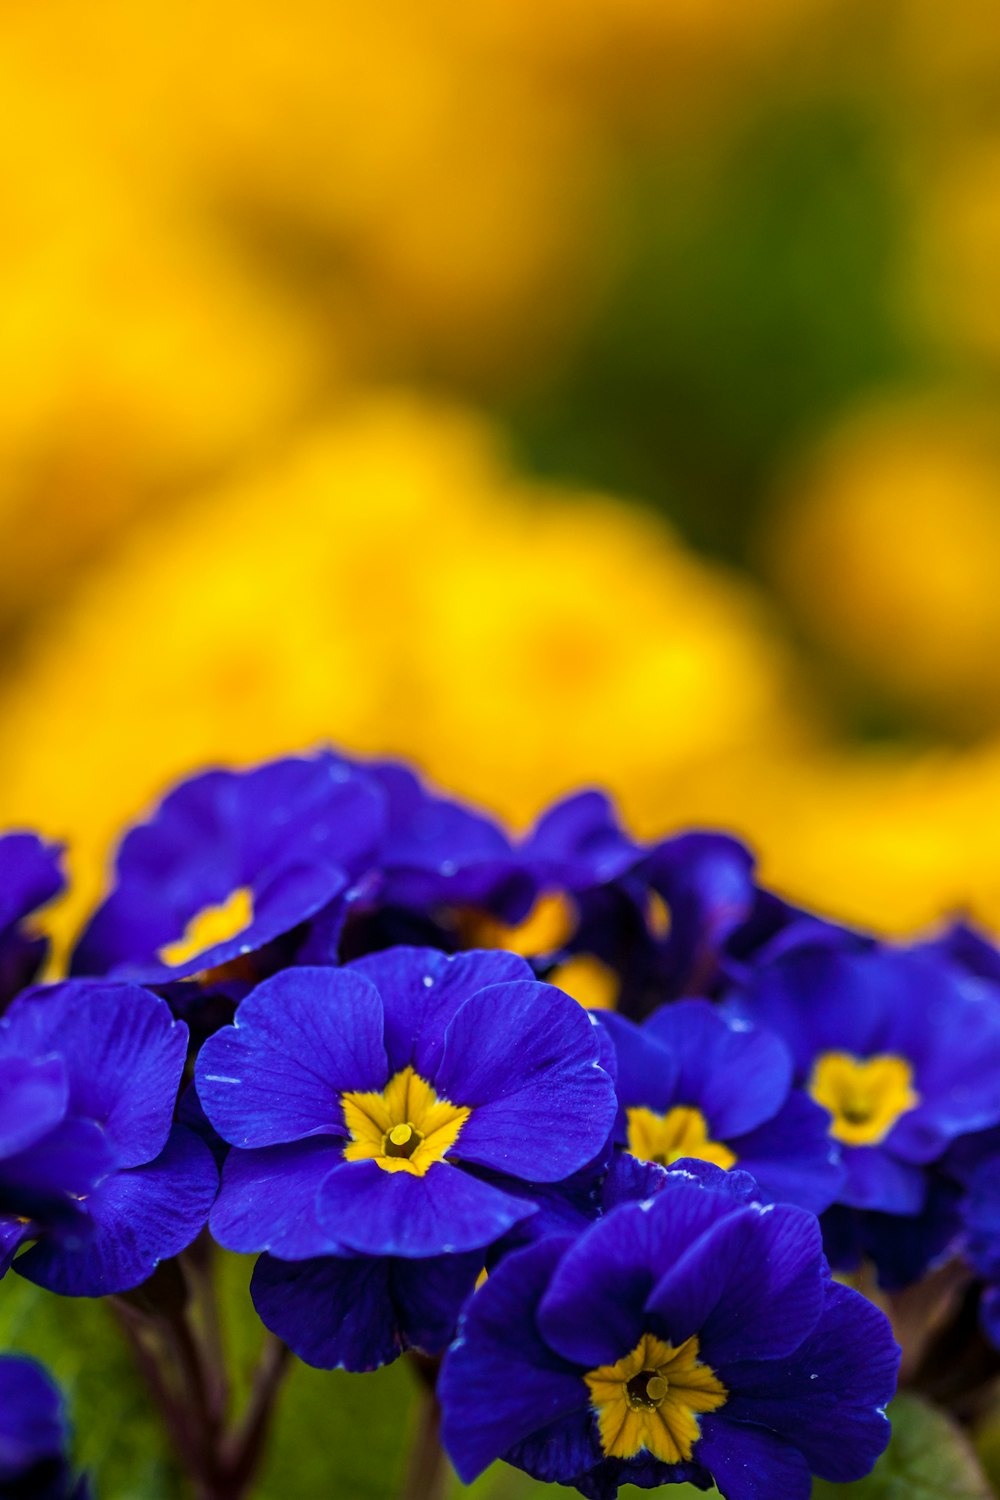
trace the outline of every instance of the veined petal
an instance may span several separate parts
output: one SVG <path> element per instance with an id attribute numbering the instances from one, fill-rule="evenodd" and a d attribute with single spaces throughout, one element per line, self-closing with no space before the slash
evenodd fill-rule
<path id="1" fill-rule="evenodd" d="M 424 1175 L 384 1172 L 373 1160 L 345 1163 L 328 1176 L 320 1188 L 316 1211 L 320 1222 L 335 1241 L 358 1253 L 420 1258 L 474 1249 L 494 1242 L 514 1223 L 534 1212 L 534 1206 L 445 1162 L 433 1164 Z"/>
<path id="2" fill-rule="evenodd" d="M 443 1059 L 433 1083 L 454 1103 L 472 1108 L 453 1153 L 459 1159 L 539 1182 L 555 1182 L 572 1174 L 593 1159 L 607 1139 L 618 1111 L 613 1082 L 599 1063 L 599 1047 L 593 1021 L 577 1003 L 553 987 L 530 981 L 492 986 L 477 993 L 455 1014 L 447 1030 Z"/>
<path id="3" fill-rule="evenodd" d="M 196 1068 L 198 1094 L 207 1116 L 223 1138 L 240 1147 L 263 1147 L 321 1134 L 345 1135 L 341 1095 L 346 1090 L 382 1090 L 389 1070 L 382 1038 L 383 1013 L 381 997 L 371 983 L 351 970 L 301 967 L 285 970 L 257 987 L 240 1005 L 234 1026 L 218 1031 L 203 1045 Z"/>

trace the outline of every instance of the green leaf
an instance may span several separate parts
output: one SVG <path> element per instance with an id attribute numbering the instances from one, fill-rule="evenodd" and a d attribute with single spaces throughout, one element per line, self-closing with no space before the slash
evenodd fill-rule
<path id="1" fill-rule="evenodd" d="M 889 1410 L 893 1431 L 889 1447 L 867 1479 L 841 1485 L 815 1481 L 812 1500 L 834 1500 L 838 1497 L 854 1497 L 858 1500 L 994 1500 L 994 1492 L 985 1476 L 969 1439 L 949 1416 L 918 1397 L 907 1394 L 898 1396 Z"/>

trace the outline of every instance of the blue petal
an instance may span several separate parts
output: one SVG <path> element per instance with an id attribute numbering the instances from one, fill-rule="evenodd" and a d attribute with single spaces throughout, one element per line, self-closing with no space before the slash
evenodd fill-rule
<path id="1" fill-rule="evenodd" d="M 865 1058 L 883 1050 L 896 1011 L 911 1000 L 896 969 L 883 961 L 884 954 L 843 950 L 819 944 L 790 952 L 780 960 L 756 972 L 745 992 L 726 1001 L 726 1012 L 778 1033 L 789 1047 L 795 1061 L 797 1081 L 804 1083 L 809 1077 L 815 1057 L 826 1050 L 846 1051 Z"/>
<path id="2" fill-rule="evenodd" d="M 251 1282 L 251 1297 L 261 1321 L 306 1363 L 320 1369 L 342 1368 L 354 1372 L 371 1371 L 394 1360 L 403 1351 L 390 1291 L 390 1260 L 365 1257 L 338 1259 L 327 1257 L 289 1263 L 263 1255 L 257 1262 Z"/>
<path id="3" fill-rule="evenodd" d="M 848 1483 L 866 1475 L 888 1442 L 890 1431 L 884 1409 L 894 1394 L 900 1354 L 885 1316 L 861 1295 L 834 1282 L 827 1282 L 825 1309 L 814 1331 L 791 1357 L 733 1366 L 721 1373 L 731 1392 L 725 1408 L 727 1420 L 769 1428 L 785 1437 L 803 1454 L 812 1472 L 833 1482 Z"/>
<path id="4" fill-rule="evenodd" d="M 80 1200 L 89 1199 L 96 1187 L 117 1164 L 104 1132 L 91 1120 L 71 1119 L 62 1122 L 25 1151 L 0 1162 L 0 1213 L 17 1215 L 42 1225 L 74 1225 L 87 1210 Z"/>
<path id="5" fill-rule="evenodd" d="M 588 1408 L 553 1421 L 504 1453 L 503 1460 L 514 1465 L 545 1484 L 559 1483 L 571 1486 L 590 1471 L 607 1469 L 613 1472 L 621 1472 L 625 1467 L 613 1461 L 606 1462 L 593 1412 Z M 656 1484 L 664 1482 L 665 1469 L 661 1465 Z M 617 1483 L 609 1487 L 609 1493 L 617 1495 Z M 585 1494 L 593 1492 L 588 1488 L 582 1490 Z"/>
<path id="6" fill-rule="evenodd" d="M 443 1410 L 442 1432 L 445 1447 L 461 1479 L 467 1484 L 504 1453 L 561 1418 L 570 1417 L 588 1408 L 589 1394 L 580 1370 L 555 1354 L 540 1337 L 533 1312 L 568 1241 L 559 1237 L 542 1241 L 505 1259 L 470 1301 L 460 1322 L 458 1338 L 446 1355 L 437 1387 Z"/>
<path id="7" fill-rule="evenodd" d="M 818 1214 L 830 1206 L 840 1194 L 845 1176 L 840 1153 L 829 1134 L 829 1114 L 799 1090 L 793 1090 L 774 1117 L 747 1134 L 729 1141 L 741 1167 L 755 1177 L 768 1196 L 777 1201 L 793 1203 Z"/>
<path id="8" fill-rule="evenodd" d="M 562 1355 L 587 1369 L 616 1361 L 634 1347 L 645 1328 L 645 1302 L 664 1271 L 719 1220 L 739 1210 L 735 1200 L 672 1176 L 652 1202 L 621 1205 L 578 1237 L 557 1268 L 538 1312 L 538 1326 L 547 1343 Z"/>
<path id="9" fill-rule="evenodd" d="M 59 1057 L 52 1057 L 39 1062 L 18 1058 L 0 1059 L 0 1158 L 12 1155 L 27 1148 L 53 1128 L 64 1116 L 68 1104 L 69 1088 L 65 1065 Z"/>
<path id="10" fill-rule="evenodd" d="M 660 1007 L 642 1027 L 676 1058 L 679 1071 L 674 1095 L 678 1102 L 698 1107 L 709 1121 L 714 1137 L 725 1140 L 751 1130 L 772 1117 L 791 1087 L 793 1063 L 787 1048 L 776 1034 L 727 1019 L 716 1007 L 703 1000 L 687 1000 Z"/>
<path id="11" fill-rule="evenodd" d="M 729 1500 L 809 1500 L 812 1484 L 809 1466 L 793 1443 L 773 1432 L 728 1421 L 728 1408 L 701 1418 L 702 1437 L 693 1451 L 697 1461 L 709 1470 L 722 1496 Z"/>
<path id="12" fill-rule="evenodd" d="M 406 1348 L 417 1347 L 428 1353 L 439 1353 L 453 1336 L 460 1305 L 471 1292 L 481 1266 L 481 1255 L 407 1261 L 370 1257 L 342 1258 L 326 1257 L 290 1264 L 265 1255 L 258 1260 L 250 1290 L 262 1321 L 308 1364 L 324 1369 L 370 1370 L 391 1361 Z"/>
<path id="13" fill-rule="evenodd" d="M 522 858 L 532 866 L 541 884 L 571 891 L 617 879 L 634 865 L 641 851 L 621 828 L 615 808 L 606 794 L 593 788 L 565 798 L 546 810 L 519 851 Z"/>
<path id="14" fill-rule="evenodd" d="M 166 1144 L 185 1060 L 188 1036 L 187 1026 L 174 1020 L 166 1001 L 137 986 L 86 981 L 71 981 L 17 998 L 0 1025 L 0 1055 L 20 1054 L 37 1057 L 53 1051 L 63 1057 L 68 1074 L 71 1112 L 100 1123 L 123 1168 L 151 1161 Z"/>
<path id="15" fill-rule="evenodd" d="M 0 1280 L 7 1273 L 19 1248 L 34 1237 L 35 1231 L 31 1225 L 24 1223 L 21 1218 L 0 1214 Z"/>
<path id="16" fill-rule="evenodd" d="M 382 1090 L 388 1078 L 388 1066 L 382 1039 L 383 1017 L 382 1001 L 371 982 L 348 970 L 303 967 L 286 970 L 261 984 L 239 1006 L 234 1027 L 224 1028 L 206 1041 L 199 1056 L 195 1074 L 199 1097 L 207 1116 L 223 1138 L 240 1147 L 268 1146 L 319 1134 L 346 1134 L 340 1097 L 345 1090 Z"/>
<path id="17" fill-rule="evenodd" d="M 844 1146 L 841 1153 L 845 1172 L 845 1181 L 838 1200 L 851 1207 L 901 1214 L 914 1214 L 920 1212 L 926 1196 L 926 1176 L 920 1168 L 897 1160 L 884 1148 L 876 1146 Z"/>
<path id="18" fill-rule="evenodd" d="M 498 1239 L 516 1222 L 534 1211 L 534 1206 L 474 1177 L 448 1162 L 434 1163 L 423 1177 L 406 1172 L 387 1173 L 371 1161 L 347 1162 L 328 1175 L 319 1192 L 317 1207 L 319 1221 L 336 1242 L 358 1253 L 420 1258 L 475 1249 Z"/>
<path id="19" fill-rule="evenodd" d="M 178 1254 L 192 1242 L 206 1222 L 218 1185 L 217 1169 L 208 1148 L 186 1127 L 176 1126 L 161 1156 L 151 1163 L 112 1175 L 95 1191 L 89 1203 L 94 1229 L 84 1242 L 65 1247 L 55 1240 L 42 1240 L 18 1259 L 14 1268 L 27 1279 L 50 1290 L 68 1296 L 102 1296 L 126 1291 L 146 1281 L 161 1260 Z"/>
<path id="20" fill-rule="evenodd" d="M 25 1477 L 25 1472 L 45 1459 L 59 1459 L 68 1440 L 67 1426 L 61 1394 L 46 1371 L 32 1359 L 4 1355 L 0 1360 L 0 1483 Z M 27 1495 L 27 1489 L 17 1491 Z"/>
<path id="21" fill-rule="evenodd" d="M 411 1064 L 423 1078 L 432 1078 L 439 1068 L 447 1026 L 461 1006 L 475 993 L 486 986 L 517 980 L 533 980 L 533 972 L 525 959 L 500 951 L 477 951 L 448 955 L 432 948 L 395 947 L 350 963 L 348 972 L 360 974 L 374 985 L 381 995 L 385 1013 L 385 1043 L 391 1074 Z"/>
<path id="22" fill-rule="evenodd" d="M 624 1143 L 626 1127 L 626 1109 L 631 1106 L 644 1106 L 664 1114 L 677 1100 L 678 1059 L 676 1055 L 634 1022 L 612 1012 L 597 1015 L 599 1030 L 610 1036 L 614 1046 L 616 1061 L 616 1086 L 620 1105 L 619 1136 Z"/>
<path id="23" fill-rule="evenodd" d="M 746 1208 L 716 1223 L 658 1280 L 645 1305 L 657 1320 L 650 1326 L 677 1346 L 696 1332 L 701 1340 L 702 1357 L 715 1369 L 733 1360 L 779 1357 L 797 1348 L 818 1320 L 823 1307 L 827 1273 L 816 1216 L 799 1209 L 781 1206 L 767 1209 Z"/>
<path id="24" fill-rule="evenodd" d="M 329 1173 L 343 1161 L 340 1140 L 311 1138 L 301 1141 L 251 1151 L 231 1150 L 223 1169 L 222 1184 L 211 1213 L 210 1226 L 214 1239 L 232 1252 L 251 1253 L 268 1250 L 285 1260 L 297 1260 L 336 1252 L 338 1247 L 315 1216 L 318 1190 Z"/>
<path id="25" fill-rule="evenodd" d="M 604 1146 L 615 1119 L 617 1105 L 612 1078 L 598 1065 L 599 1050 L 594 1025 L 584 1008 L 557 989 L 533 981 L 489 986 L 469 999 L 448 1025 L 443 1056 L 434 1081 L 438 1092 L 458 1104 L 472 1106 L 472 1114 L 464 1124 L 454 1151 L 455 1157 L 538 1182 L 557 1182 L 588 1164 Z"/>

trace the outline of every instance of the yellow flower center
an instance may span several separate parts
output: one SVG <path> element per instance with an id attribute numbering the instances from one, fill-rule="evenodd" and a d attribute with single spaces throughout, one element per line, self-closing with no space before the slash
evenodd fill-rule
<path id="1" fill-rule="evenodd" d="M 685 1157 L 706 1161 L 728 1170 L 737 1162 L 737 1155 L 726 1145 L 710 1138 L 707 1121 L 701 1111 L 694 1107 L 676 1106 L 663 1115 L 644 1107 L 627 1108 L 628 1149 L 633 1156 L 668 1167 L 679 1159 Z"/>
<path id="2" fill-rule="evenodd" d="M 568 897 L 558 892 L 540 895 L 528 916 L 520 923 L 512 926 L 480 913 L 469 914 L 464 935 L 467 946 L 502 949 L 527 957 L 550 953 L 564 946 L 576 928 L 577 918 L 575 907 Z"/>
<path id="3" fill-rule="evenodd" d="M 880 1054 L 863 1060 L 844 1052 L 829 1051 L 817 1058 L 808 1086 L 811 1096 L 832 1115 L 831 1134 L 836 1138 L 851 1145 L 872 1145 L 883 1141 L 901 1116 L 920 1103 L 920 1095 L 913 1087 L 913 1070 L 908 1061 L 895 1054 Z"/>
<path id="4" fill-rule="evenodd" d="M 249 926 L 254 916 L 253 893 L 248 887 L 235 889 L 224 902 L 203 908 L 188 922 L 182 937 L 159 948 L 158 956 L 161 961 L 172 966 L 178 966 L 222 942 L 227 941 Z"/>
<path id="5" fill-rule="evenodd" d="M 461 1128 L 471 1111 L 438 1096 L 430 1084 L 408 1066 L 393 1076 L 382 1092 L 345 1092 L 341 1097 L 344 1118 L 351 1138 L 343 1154 L 348 1161 L 373 1160 L 386 1172 L 404 1171 L 422 1177 L 434 1163 L 442 1161 L 458 1138 Z"/>
<path id="6" fill-rule="evenodd" d="M 688 1461 L 700 1436 L 698 1415 L 716 1410 L 725 1403 L 728 1393 L 711 1368 L 699 1360 L 699 1340 L 695 1334 L 677 1348 L 647 1332 L 630 1353 L 611 1365 L 595 1368 L 584 1377 L 590 1391 L 591 1405 L 597 1415 L 601 1444 L 606 1457 L 629 1459 L 644 1449 L 664 1463 Z"/>
<path id="7" fill-rule="evenodd" d="M 619 979 L 612 969 L 591 954 L 578 954 L 555 968 L 548 976 L 547 981 L 570 995 L 587 1009 L 614 1009 L 617 1003 L 620 987 Z"/>

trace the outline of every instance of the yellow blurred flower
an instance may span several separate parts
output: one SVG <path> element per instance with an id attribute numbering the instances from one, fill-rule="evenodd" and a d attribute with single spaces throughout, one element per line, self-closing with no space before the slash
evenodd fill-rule
<path id="1" fill-rule="evenodd" d="M 33 822 L 72 841 L 81 901 L 95 894 L 101 859 L 117 829 L 171 779 L 215 759 L 243 762 L 328 738 L 358 750 L 413 754 L 441 783 L 523 823 L 548 798 L 580 782 L 599 781 L 620 792 L 634 816 L 683 815 L 675 790 L 759 746 L 791 746 L 795 732 L 787 663 L 750 589 L 685 553 L 659 524 L 613 501 L 546 490 L 517 480 L 494 449 L 489 431 L 467 414 L 397 395 L 360 404 L 247 482 L 204 493 L 195 505 L 144 525 L 41 626 L 0 701 L 0 823 Z"/>
<path id="2" fill-rule="evenodd" d="M 979 730 L 1000 723 L 1000 442 L 988 414 L 924 401 L 876 407 L 832 433 L 788 486 L 784 502 L 771 517 L 765 546 L 771 570 L 801 620 L 824 647 L 865 680 L 954 727 Z"/>
<path id="3" fill-rule="evenodd" d="M 112 528 L 140 506 L 273 439 L 308 401 L 330 361 L 316 350 L 314 336 L 274 295 L 251 282 L 220 244 L 165 216 L 141 187 L 116 174 L 84 138 L 59 91 L 20 67 L 16 55 L 0 47 L 0 176 L 5 184 L 0 199 L 0 524 L 4 537 L 0 624 L 52 585 L 52 574 L 102 543 Z"/>

